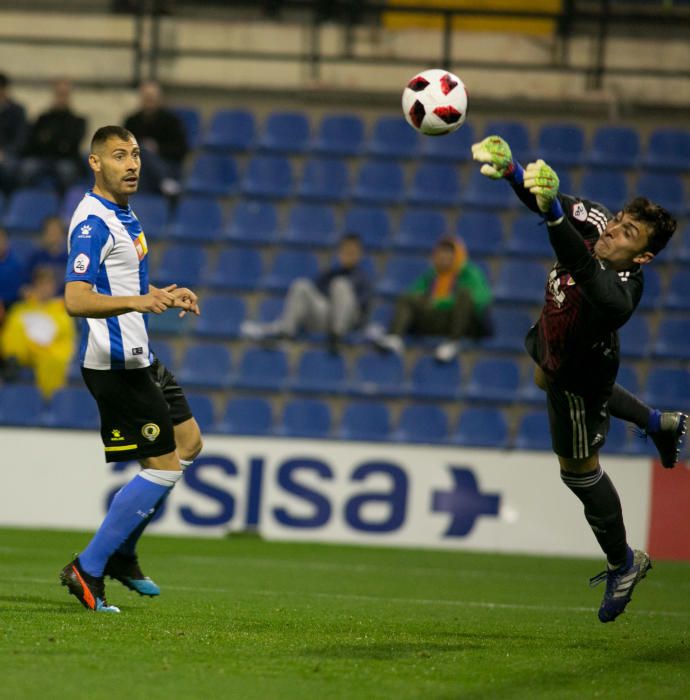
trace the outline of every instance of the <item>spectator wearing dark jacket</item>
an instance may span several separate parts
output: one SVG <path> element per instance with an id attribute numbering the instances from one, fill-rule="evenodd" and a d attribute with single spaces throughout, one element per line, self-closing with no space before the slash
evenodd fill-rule
<path id="1" fill-rule="evenodd" d="M 16 186 L 16 174 L 18 170 L 19 158 L 25 141 L 27 125 L 25 110 L 21 105 L 11 99 L 9 91 L 10 85 L 10 80 L 4 73 L 0 73 L 0 191 L 9 192 Z"/>

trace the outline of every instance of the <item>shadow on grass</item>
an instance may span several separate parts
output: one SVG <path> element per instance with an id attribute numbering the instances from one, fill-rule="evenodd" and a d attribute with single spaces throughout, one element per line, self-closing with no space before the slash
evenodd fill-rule
<path id="1" fill-rule="evenodd" d="M 31 606 L 33 612 L 46 611 L 44 612 L 68 611 L 77 610 L 81 612 L 84 609 L 80 606 L 76 606 L 74 601 L 67 599 L 63 601 L 53 600 L 43 597 L 27 595 L 16 595 L 0 595 L 0 610 L 4 612 L 26 612 L 28 606 Z M 35 606 L 42 606 L 42 610 L 38 610 Z"/>

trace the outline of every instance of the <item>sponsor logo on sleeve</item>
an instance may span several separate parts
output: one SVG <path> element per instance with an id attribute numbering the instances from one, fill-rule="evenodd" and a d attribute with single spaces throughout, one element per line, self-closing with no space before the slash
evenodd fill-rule
<path id="1" fill-rule="evenodd" d="M 73 271 L 78 274 L 85 274 L 88 269 L 90 264 L 90 260 L 88 256 L 84 253 L 80 253 L 75 259 L 73 263 Z"/>
<path id="2" fill-rule="evenodd" d="M 80 227 L 79 231 L 78 238 L 90 238 L 90 236 L 92 228 L 90 225 L 85 224 Z"/>

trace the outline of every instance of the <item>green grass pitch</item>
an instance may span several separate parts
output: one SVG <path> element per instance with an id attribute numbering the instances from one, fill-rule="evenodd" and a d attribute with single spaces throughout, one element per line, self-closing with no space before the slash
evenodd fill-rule
<path id="1" fill-rule="evenodd" d="M 81 698 L 138 698 L 175 700 L 179 698 L 367 698 L 488 698 L 690 698 L 690 565 L 658 563 L 637 589 L 627 612 L 613 624 L 601 625 L 595 615 L 603 589 L 588 589 L 588 577 L 598 572 L 601 561 L 434 551 L 277 543 L 239 536 L 213 540 L 163 537 L 144 538 L 140 549 L 144 569 L 162 586 L 160 599 L 141 598 L 112 581 L 107 587 L 109 601 L 122 607 L 121 615 L 90 614 L 58 584 L 58 571 L 89 538 L 85 533 L 0 530 L 0 697 L 16 699 Z"/>

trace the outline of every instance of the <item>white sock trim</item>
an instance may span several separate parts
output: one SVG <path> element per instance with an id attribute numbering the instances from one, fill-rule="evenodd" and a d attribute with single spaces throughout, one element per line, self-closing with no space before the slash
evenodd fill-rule
<path id="1" fill-rule="evenodd" d="M 178 480 L 182 477 L 183 471 L 160 470 L 147 468 L 140 471 L 139 476 L 153 483 L 170 488 L 172 488 Z"/>

